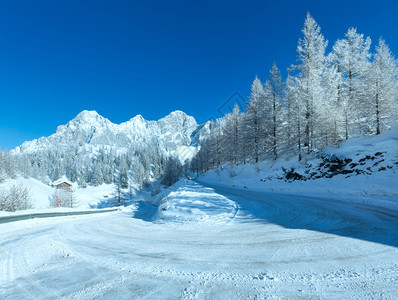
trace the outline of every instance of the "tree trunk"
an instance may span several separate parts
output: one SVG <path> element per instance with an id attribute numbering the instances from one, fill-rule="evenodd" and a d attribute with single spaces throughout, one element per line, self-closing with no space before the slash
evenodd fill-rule
<path id="1" fill-rule="evenodd" d="M 376 135 L 380 134 L 380 119 L 379 102 L 379 97 L 378 86 L 378 82 L 376 82 L 376 99 L 375 97 L 376 105 L 376 123 L 377 121 Z"/>
<path id="2" fill-rule="evenodd" d="M 298 116 L 298 121 L 297 125 L 298 133 L 298 152 L 299 160 L 300 162 L 302 158 L 301 153 L 301 135 L 300 130 L 301 132 L 300 123 L 300 116 Z"/>
<path id="3" fill-rule="evenodd" d="M 276 131 L 276 96 L 274 91 L 273 96 L 273 148 L 274 160 L 278 159 L 277 158 L 277 148 Z"/>

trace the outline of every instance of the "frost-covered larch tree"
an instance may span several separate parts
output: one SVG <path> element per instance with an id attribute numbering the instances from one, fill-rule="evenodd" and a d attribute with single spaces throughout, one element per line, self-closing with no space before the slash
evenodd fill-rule
<path id="1" fill-rule="evenodd" d="M 268 137 L 265 139 L 269 141 L 269 148 L 272 149 L 272 156 L 275 161 L 278 157 L 278 146 L 281 141 L 281 125 L 283 118 L 281 107 L 283 99 L 284 89 L 284 85 L 282 79 L 281 74 L 275 62 L 274 62 L 270 71 L 269 78 L 266 82 L 264 86 L 265 100 L 265 104 L 263 109 L 265 112 L 263 113 L 265 126 L 263 130 Z"/>
<path id="2" fill-rule="evenodd" d="M 361 121 L 367 106 L 366 89 L 365 80 L 369 70 L 371 55 L 370 51 L 371 39 L 368 37 L 365 39 L 363 34 L 359 34 L 355 28 L 350 28 L 345 35 L 345 39 L 337 40 L 333 47 L 331 55 L 337 68 L 337 72 L 341 74 L 342 79 L 342 83 L 339 87 L 338 96 L 344 114 L 345 138 L 348 139 L 351 130 L 358 128 L 360 133 L 362 130 Z"/>
<path id="3" fill-rule="evenodd" d="M 372 66 L 370 69 L 368 89 L 372 105 L 371 104 L 367 113 L 370 117 L 369 123 L 374 125 L 375 130 L 372 131 L 379 135 L 383 126 L 388 128 L 392 122 L 396 120 L 396 116 L 398 107 L 398 73 L 397 62 L 393 56 L 389 48 L 381 37 L 376 48 L 376 52 Z M 370 122 L 373 118 L 374 122 Z"/>
<path id="4" fill-rule="evenodd" d="M 331 54 L 329 54 L 326 59 L 326 66 L 324 69 L 324 74 L 322 77 L 323 82 L 322 84 L 324 92 L 324 100 L 318 108 L 320 111 L 320 118 L 318 126 L 318 132 L 320 132 L 321 138 L 320 146 L 323 147 L 331 144 L 335 144 L 343 139 L 343 134 L 342 130 L 345 123 L 345 119 L 340 100 L 341 100 L 341 93 L 342 79 L 341 72 L 339 72 L 336 64 L 334 64 L 334 60 Z"/>
<path id="5" fill-rule="evenodd" d="M 287 115 L 288 137 L 288 141 L 291 148 L 291 152 L 298 154 L 298 160 L 301 161 L 302 157 L 302 145 L 303 125 L 305 120 L 304 111 L 302 104 L 301 98 L 303 93 L 302 89 L 304 85 L 300 82 L 301 78 L 297 77 L 293 77 L 289 75 L 286 81 L 286 89 L 287 107 L 288 111 Z M 296 148 L 296 151 L 292 150 Z"/>
<path id="6" fill-rule="evenodd" d="M 250 145 L 251 152 L 250 155 L 253 160 L 257 163 L 259 160 L 259 156 L 261 136 L 261 119 L 260 115 L 264 105 L 265 97 L 263 86 L 257 75 L 252 84 L 250 97 L 246 114 L 246 132 L 243 134 L 246 136 L 248 145 Z"/>
<path id="7" fill-rule="evenodd" d="M 226 115 L 225 117 L 223 145 L 223 151 L 226 156 L 226 162 L 231 163 L 238 165 L 239 152 L 240 122 L 240 117 L 239 106 L 235 105 L 232 112 Z"/>
<path id="8" fill-rule="evenodd" d="M 317 113 L 316 109 L 324 99 L 322 84 L 322 77 L 325 65 L 325 51 L 328 43 L 322 34 L 319 26 L 308 12 L 302 31 L 304 37 L 299 39 L 297 50 L 298 58 L 298 65 L 294 66 L 294 69 L 299 70 L 300 82 L 302 86 L 302 94 L 301 98 L 303 109 L 305 112 L 305 117 L 304 146 L 307 147 L 308 154 L 312 148 L 315 147 L 315 129 L 317 125 Z"/>

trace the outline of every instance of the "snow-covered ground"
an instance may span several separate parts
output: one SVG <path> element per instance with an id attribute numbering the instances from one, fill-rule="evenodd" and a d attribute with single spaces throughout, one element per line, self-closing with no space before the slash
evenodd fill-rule
<path id="1" fill-rule="evenodd" d="M 84 210 L 101 206 L 101 203 L 107 202 L 114 197 L 115 187 L 113 184 L 106 184 L 96 187 L 79 188 L 77 184 L 73 184 L 73 196 L 75 204 L 73 209 L 61 208 L 52 208 L 50 204 L 55 202 L 55 188 L 45 184 L 33 178 L 25 178 L 21 176 L 18 176 L 14 179 L 7 179 L 3 182 L 0 183 L 0 190 L 9 190 L 12 186 L 25 187 L 30 191 L 30 200 L 32 207 L 31 209 L 14 212 L 8 212 L 0 211 L 0 217 L 5 216 L 19 214 L 23 214 L 45 212 L 55 211 Z"/>
<path id="2" fill-rule="evenodd" d="M 289 195 L 275 192 L 263 192 L 219 186 L 210 186 L 188 181 L 180 183 L 169 190 L 160 207 L 140 201 L 118 213 L 30 220 L 0 225 L 0 299 L 34 299 L 39 298 L 60 299 L 280 299 L 398 299 L 398 210 L 394 208 L 387 209 L 365 203 L 350 202 L 333 199 Z"/>
<path id="3" fill-rule="evenodd" d="M 350 139 L 336 147 L 330 147 L 321 154 L 327 157 L 337 157 L 342 160 L 346 159 L 345 165 L 335 172 L 332 168 L 334 163 L 326 162 L 312 154 L 304 157 L 303 162 L 298 162 L 297 157 L 288 160 L 280 159 L 276 161 L 261 163 L 254 165 L 249 164 L 236 166 L 226 165 L 220 170 L 212 170 L 199 177 L 201 182 L 214 183 L 227 186 L 260 191 L 274 191 L 295 194 L 334 197 L 340 199 L 344 198 L 349 201 L 370 201 L 375 204 L 386 206 L 398 206 L 398 129 L 396 128 L 376 136 Z M 291 168 L 304 179 L 301 180 L 286 180 L 286 174 Z"/>

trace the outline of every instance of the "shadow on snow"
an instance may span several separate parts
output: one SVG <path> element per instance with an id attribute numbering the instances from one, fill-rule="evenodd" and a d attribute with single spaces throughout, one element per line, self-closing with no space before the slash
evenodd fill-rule
<path id="1" fill-rule="evenodd" d="M 360 203 L 352 203 L 352 202 L 300 196 L 270 192 L 258 192 L 246 190 L 233 189 L 228 187 L 213 186 L 209 185 L 217 193 L 221 194 L 236 202 L 239 207 L 240 213 L 236 220 L 239 222 L 250 222 L 273 223 L 291 229 L 303 229 L 321 232 L 364 240 L 377 243 L 398 247 L 398 211 Z"/>

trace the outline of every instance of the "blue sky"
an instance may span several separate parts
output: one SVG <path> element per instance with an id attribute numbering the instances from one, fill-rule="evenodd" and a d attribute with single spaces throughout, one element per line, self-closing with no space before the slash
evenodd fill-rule
<path id="1" fill-rule="evenodd" d="M 115 123 L 123 122 L 140 113 L 145 119 L 156 120 L 175 110 L 180 109 L 193 116 L 201 123 L 212 117 L 219 117 L 218 109 L 236 90 L 247 98 L 252 80 L 257 74 L 263 81 L 267 76 L 272 63 L 275 60 L 282 71 L 295 62 L 297 42 L 308 10 L 322 28 L 322 32 L 329 41 L 329 51 L 336 38 L 342 38 L 349 27 L 356 26 L 359 32 L 371 37 L 374 45 L 382 35 L 394 54 L 398 54 L 398 5 L 393 1 L 193 1 L 72 1 L 46 1 L 2 0 L 0 4 L 0 147 L 11 149 L 24 141 L 52 134 L 58 125 L 65 124 L 83 110 L 95 110 Z"/>

